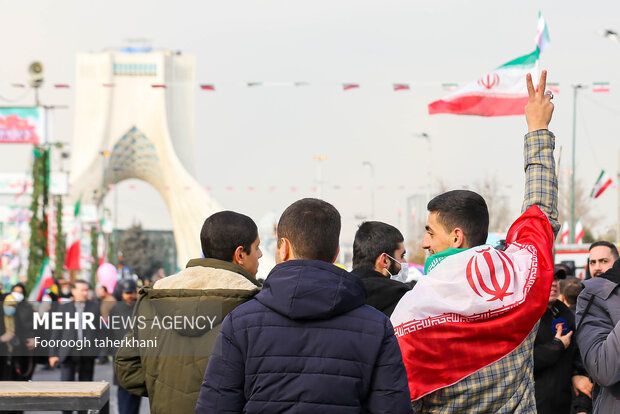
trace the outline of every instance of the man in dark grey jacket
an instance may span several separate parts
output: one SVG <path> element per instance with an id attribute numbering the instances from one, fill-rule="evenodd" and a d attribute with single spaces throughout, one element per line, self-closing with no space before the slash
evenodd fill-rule
<path id="1" fill-rule="evenodd" d="M 612 268 L 598 277 L 584 281 L 584 289 L 578 298 L 576 319 L 577 327 L 577 341 L 585 367 L 589 374 L 596 383 L 593 396 L 593 413 L 607 414 L 620 413 L 620 292 L 618 288 L 620 281 L 620 260 L 616 260 Z"/>

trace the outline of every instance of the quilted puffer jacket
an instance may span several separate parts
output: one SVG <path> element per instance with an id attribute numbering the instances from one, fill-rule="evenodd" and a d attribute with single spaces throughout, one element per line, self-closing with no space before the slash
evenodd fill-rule
<path id="1" fill-rule="evenodd" d="M 595 384 L 593 392 L 593 414 L 620 414 L 620 267 L 620 259 L 615 261 L 614 266 L 601 276 L 584 281 L 584 289 L 578 297 L 576 319 L 577 327 L 577 341 L 583 360 L 586 369 Z"/>
<path id="2" fill-rule="evenodd" d="M 329 263 L 320 261 L 293 260 L 276 265 L 265 281 L 262 290 L 254 299 L 238 307 L 225 318 L 206 371 L 196 409 L 196 413 L 336 413 L 341 414 L 367 412 L 374 413 L 412 413 L 406 375 L 400 351 L 390 321 L 384 314 L 365 304 L 364 286 L 358 277 Z"/>

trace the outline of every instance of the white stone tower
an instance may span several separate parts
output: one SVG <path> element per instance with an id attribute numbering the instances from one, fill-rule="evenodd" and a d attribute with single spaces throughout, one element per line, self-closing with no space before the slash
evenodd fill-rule
<path id="1" fill-rule="evenodd" d="M 194 163 L 194 120 L 195 58 L 171 52 L 129 49 L 77 55 L 76 78 L 75 120 L 71 162 L 71 195 L 74 200 L 81 196 L 84 202 L 100 203 L 109 186 L 130 178 L 140 179 L 152 185 L 164 199 L 170 213 L 178 255 L 178 265 L 183 266 L 189 258 L 199 257 L 201 252 L 199 234 L 204 218 L 221 209 L 192 176 Z M 110 156 L 101 156 L 106 150 Z"/>

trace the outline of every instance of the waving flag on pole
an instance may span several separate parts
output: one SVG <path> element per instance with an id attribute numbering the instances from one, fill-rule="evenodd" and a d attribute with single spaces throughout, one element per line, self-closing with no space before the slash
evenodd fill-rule
<path id="1" fill-rule="evenodd" d="M 597 198 L 612 184 L 612 180 L 610 176 L 603 169 L 600 175 L 595 184 L 590 196 L 593 198 Z"/>
<path id="2" fill-rule="evenodd" d="M 567 245 L 569 240 L 570 233 L 570 229 L 568 221 L 565 221 L 562 227 L 561 238 L 561 245 Z"/>
<path id="3" fill-rule="evenodd" d="M 406 293 L 397 305 L 391 317 L 406 368 L 412 401 L 451 385 L 503 358 L 523 343 L 547 308 L 554 267 L 552 248 L 554 236 L 547 217 L 536 205 L 524 212 L 511 227 L 507 235 L 505 252 L 484 245 L 436 258 L 437 264 L 420 280 L 414 289 Z"/>
<path id="4" fill-rule="evenodd" d="M 528 101 L 528 94 L 525 79 L 527 73 L 531 73 L 533 78 L 538 78 L 538 65 L 540 51 L 537 46 L 535 51 L 527 55 L 522 56 L 507 63 L 482 76 L 478 79 L 444 98 L 429 104 L 428 109 L 430 115 L 442 113 L 465 115 L 494 116 L 523 115 L 525 106 Z"/>
<path id="5" fill-rule="evenodd" d="M 533 78 L 538 78 L 538 66 L 540 52 L 546 49 L 549 44 L 549 36 L 547 27 L 541 12 L 539 12 L 536 41 L 536 50 L 529 54 L 514 59 L 483 75 L 475 81 L 447 96 L 437 101 L 433 102 L 428 106 L 429 114 L 445 113 L 463 115 L 496 116 L 523 115 L 525 106 L 528 101 L 528 94 L 525 81 L 526 74 L 531 73 Z"/>
<path id="6" fill-rule="evenodd" d="M 584 229 L 582 223 L 580 219 L 579 218 L 576 224 L 575 235 L 575 242 L 576 244 L 580 244 L 582 243 L 584 234 L 585 234 Z"/>
<path id="7" fill-rule="evenodd" d="M 74 208 L 74 225 L 72 231 L 68 234 L 67 241 L 68 248 L 65 259 L 65 267 L 69 270 L 80 270 L 81 245 L 80 247 L 82 232 L 82 224 L 80 216 L 80 211 L 81 199 L 78 199 Z"/>
<path id="8" fill-rule="evenodd" d="M 547 26 L 541 11 L 539 11 L 538 23 L 537 26 L 536 43 L 541 52 L 544 52 L 547 48 L 550 42 L 550 40 Z"/>

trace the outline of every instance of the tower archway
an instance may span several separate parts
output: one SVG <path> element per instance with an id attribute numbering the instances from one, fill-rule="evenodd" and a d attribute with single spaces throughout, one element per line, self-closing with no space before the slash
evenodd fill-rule
<path id="1" fill-rule="evenodd" d="M 200 229 L 206 217 L 222 208 L 211 198 L 191 174 L 194 162 L 194 58 L 165 51 L 138 53 L 124 53 L 120 51 L 108 51 L 103 53 L 79 54 L 77 58 L 75 127 L 72 147 L 71 198 L 81 197 L 89 202 L 100 203 L 111 185 L 133 178 L 147 182 L 157 190 L 166 204 L 172 222 L 179 266 L 191 258 L 199 257 L 201 252 L 199 236 Z M 99 192 L 92 191 L 92 187 L 100 188 Z"/>

